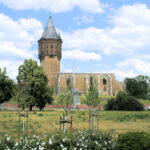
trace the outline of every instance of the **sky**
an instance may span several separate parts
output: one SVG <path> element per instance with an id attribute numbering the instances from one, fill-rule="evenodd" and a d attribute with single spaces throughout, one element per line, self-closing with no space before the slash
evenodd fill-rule
<path id="1" fill-rule="evenodd" d="M 38 46 L 37 42 L 41 37 L 50 15 L 52 16 L 57 32 L 60 33 L 63 41 L 62 48 L 61 72 L 92 73 L 114 73 L 117 80 L 123 81 L 127 77 L 134 77 L 138 75 L 146 75 L 150 76 L 150 0 L 0 0 L 0 68 L 6 68 L 9 77 L 15 80 L 18 73 L 18 68 L 24 61 L 24 59 L 29 59 L 31 58 L 35 60 L 40 64 L 38 57 Z"/>

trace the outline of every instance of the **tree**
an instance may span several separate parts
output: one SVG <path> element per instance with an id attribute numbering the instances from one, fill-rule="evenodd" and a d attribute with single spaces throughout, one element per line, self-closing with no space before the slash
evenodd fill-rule
<path id="1" fill-rule="evenodd" d="M 136 96 L 143 98 L 147 98 L 146 97 L 148 93 L 148 85 L 149 77 L 147 76 L 140 75 L 134 78 L 126 78 L 125 81 L 127 93 L 131 95 Z"/>
<path id="2" fill-rule="evenodd" d="M 0 68 L 0 103 L 2 103 L 8 101 L 12 98 L 13 94 L 13 89 L 15 85 L 14 81 L 9 78 L 6 74 L 6 69 L 3 70 L 3 72 Z"/>
<path id="3" fill-rule="evenodd" d="M 60 92 L 59 98 L 59 102 L 60 104 L 64 104 L 64 109 L 66 112 L 67 115 L 68 113 L 68 112 L 70 109 L 70 105 L 74 104 L 73 103 L 73 96 L 72 89 L 73 88 L 70 87 L 66 88 L 61 94 Z"/>
<path id="4" fill-rule="evenodd" d="M 88 106 L 92 106 L 93 111 L 95 111 L 96 108 L 100 103 L 99 91 L 98 93 L 96 82 L 95 84 L 91 84 L 93 85 L 89 88 L 91 89 L 88 89 L 88 93 L 86 94 L 86 98 L 85 102 Z"/>
<path id="5" fill-rule="evenodd" d="M 143 104 L 140 103 L 135 97 L 128 95 L 124 92 L 120 91 L 117 95 L 115 99 L 113 98 L 109 100 L 105 106 L 105 110 L 124 110 L 128 111 L 126 110 L 133 111 L 139 111 L 144 110 L 144 108 Z"/>
<path id="6" fill-rule="evenodd" d="M 30 110 L 32 110 L 32 106 L 36 105 L 40 110 L 44 108 L 46 104 L 47 103 L 51 104 L 53 97 L 52 99 L 53 90 L 51 89 L 47 86 L 48 82 L 48 78 L 46 74 L 41 66 L 38 66 L 37 62 L 31 59 L 24 61 L 24 64 L 19 67 L 19 72 L 17 77 L 18 85 L 18 89 L 21 89 L 19 94 L 17 94 L 20 91 L 16 90 L 16 94 L 16 95 L 20 96 L 17 98 L 17 100 L 20 106 L 25 107 L 30 107 Z M 24 96 L 20 99 L 20 97 L 23 93 Z"/>

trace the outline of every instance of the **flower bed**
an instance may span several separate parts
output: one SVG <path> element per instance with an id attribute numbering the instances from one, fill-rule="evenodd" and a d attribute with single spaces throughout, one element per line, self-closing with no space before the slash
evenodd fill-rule
<path id="1" fill-rule="evenodd" d="M 7 135 L 2 139 L 0 141 L 0 149 L 3 150 L 109 150 L 113 149 L 114 145 L 114 139 L 110 134 L 110 132 L 104 133 L 98 132 L 93 134 L 86 131 L 76 131 L 72 134 L 64 134 L 66 135 L 60 134 L 48 135 L 41 138 L 40 136 L 34 135 L 31 137 L 22 137 L 16 141 L 15 141 L 8 136 Z"/>

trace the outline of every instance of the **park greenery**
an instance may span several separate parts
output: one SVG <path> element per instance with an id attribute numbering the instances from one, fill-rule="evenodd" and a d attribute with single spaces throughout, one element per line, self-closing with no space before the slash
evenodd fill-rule
<path id="1" fill-rule="evenodd" d="M 59 133 L 59 118 L 62 114 L 62 111 L 35 111 L 33 112 L 29 112 L 29 127 L 28 136 L 18 137 L 18 112 L 1 112 L 0 115 L 1 120 L 0 121 L 0 149 L 26 149 L 24 150 L 39 149 L 47 150 L 50 149 L 68 149 L 75 148 L 78 150 L 83 149 L 81 150 L 92 149 L 101 149 L 105 148 L 108 149 L 113 150 L 113 148 L 120 149 L 132 149 L 137 148 L 135 149 L 144 150 L 141 148 L 148 149 L 149 145 L 150 138 L 149 129 L 149 123 L 150 111 L 144 111 L 139 113 L 137 112 L 109 111 L 99 111 L 100 121 L 100 127 L 99 131 L 95 131 L 94 134 L 88 131 L 89 120 L 88 122 L 89 114 L 87 111 L 71 111 L 68 117 L 73 116 L 73 130 L 71 134 L 67 132 L 64 134 Z M 114 128 L 112 133 L 111 129 Z M 5 147 L 8 146 L 8 148 Z"/>
<path id="2" fill-rule="evenodd" d="M 105 110 L 118 110 L 133 111 L 140 111 L 144 110 L 144 108 L 143 104 L 142 104 L 134 97 L 129 95 L 124 92 L 121 91 L 117 94 L 116 98 L 111 98 L 113 99 L 108 100 L 107 104 L 105 106 Z"/>
<path id="3" fill-rule="evenodd" d="M 44 108 L 47 103 L 50 104 L 52 103 L 53 97 L 52 99 L 53 90 L 47 86 L 48 82 L 48 78 L 46 74 L 43 70 L 41 66 L 38 66 L 37 62 L 31 59 L 27 60 L 25 60 L 23 64 L 19 68 L 19 72 L 17 78 L 17 87 L 16 87 L 14 99 L 18 102 L 19 106 L 23 109 L 26 107 L 30 107 L 30 110 L 32 110 L 32 106 L 37 106 L 40 110 Z"/>
<path id="4" fill-rule="evenodd" d="M 93 113 L 94 112 L 99 104 L 100 104 L 100 98 L 99 93 L 97 89 L 97 84 L 94 82 L 94 83 L 90 85 L 92 85 L 90 89 L 88 89 L 88 93 L 87 91 L 85 102 L 84 100 L 85 104 L 88 104 L 86 105 L 90 106 L 90 110 L 92 108 Z"/>
<path id="5" fill-rule="evenodd" d="M 0 104 L 10 100 L 12 98 L 13 94 L 13 90 L 15 86 L 15 84 L 13 80 L 12 80 L 7 76 L 6 69 L 2 70 L 1 68 L 0 70 Z"/>
<path id="6" fill-rule="evenodd" d="M 136 97 L 145 99 L 149 98 L 149 82 L 150 78 L 148 76 L 140 75 L 134 78 L 126 78 L 125 81 L 126 86 L 126 90 L 128 94 Z"/>
<path id="7" fill-rule="evenodd" d="M 65 89 L 64 88 L 63 93 L 62 91 L 59 95 L 59 102 L 57 103 L 62 104 L 62 106 L 64 109 L 67 115 L 69 110 L 70 112 L 71 106 L 73 103 L 73 96 L 72 89 L 73 88 L 69 87 Z"/>

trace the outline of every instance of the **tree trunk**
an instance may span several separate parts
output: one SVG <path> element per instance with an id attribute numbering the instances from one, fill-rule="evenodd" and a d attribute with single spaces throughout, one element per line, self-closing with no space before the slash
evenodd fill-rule
<path id="1" fill-rule="evenodd" d="M 32 111 L 32 105 L 30 105 L 30 111 Z"/>

